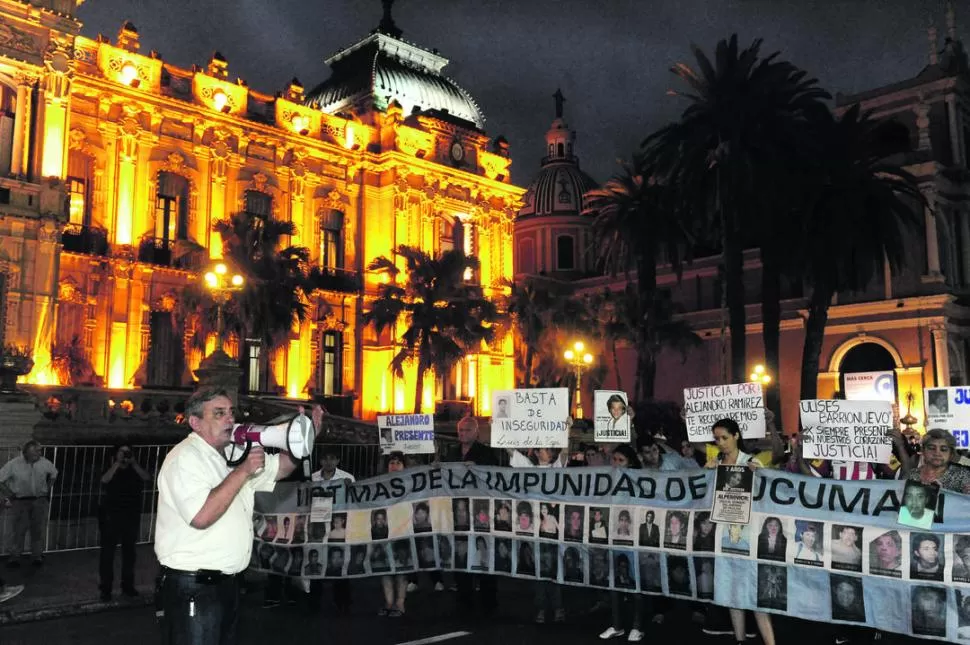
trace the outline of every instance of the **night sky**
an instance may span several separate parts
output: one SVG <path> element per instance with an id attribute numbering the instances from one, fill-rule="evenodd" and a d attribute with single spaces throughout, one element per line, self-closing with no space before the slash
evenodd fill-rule
<path id="1" fill-rule="evenodd" d="M 505 135 L 511 144 L 514 182 L 525 185 L 536 170 L 544 149 L 543 138 L 553 116 L 552 95 L 559 86 L 566 97 L 566 121 L 578 131 L 577 148 L 583 168 L 601 182 L 615 171 L 617 158 L 628 157 L 646 135 L 678 115 L 684 104 L 665 92 L 680 85 L 668 70 L 674 62 L 693 62 L 689 47 L 692 41 L 710 53 L 718 39 L 737 32 L 743 44 L 762 36 L 766 53 L 776 51 L 816 76 L 831 93 L 860 91 L 915 76 L 928 62 L 927 24 L 934 18 L 941 48 L 945 34 L 943 0 L 397 0 L 393 15 L 406 40 L 439 52 L 452 61 L 444 71 L 474 96 L 484 111 L 489 136 Z M 231 78 L 241 77 L 260 92 L 275 93 L 296 75 L 308 90 L 330 75 L 323 59 L 367 34 L 381 20 L 380 0 L 87 0 L 79 11 L 84 35 L 92 38 L 102 32 L 114 41 L 123 19 L 131 20 L 140 31 L 143 54 L 155 48 L 165 61 L 185 67 L 205 64 L 215 49 L 227 56 Z M 968 33 L 970 2 L 957 1 L 957 35 Z"/>

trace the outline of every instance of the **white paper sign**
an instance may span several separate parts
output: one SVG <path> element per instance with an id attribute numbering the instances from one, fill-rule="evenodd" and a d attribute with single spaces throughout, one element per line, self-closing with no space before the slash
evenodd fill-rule
<path id="1" fill-rule="evenodd" d="M 846 400 L 875 401 L 886 401 L 892 403 L 896 403 L 895 380 L 895 374 L 891 371 L 880 371 L 878 372 L 868 372 L 848 373 L 844 374 L 844 394 Z"/>
<path id="2" fill-rule="evenodd" d="M 395 451 L 399 451 L 405 454 L 431 454 L 435 453 L 434 436 L 434 424 L 432 415 L 424 414 L 412 414 L 408 415 L 385 415 L 377 417 L 379 433 L 379 442 L 383 455 Z"/>
<path id="3" fill-rule="evenodd" d="M 689 442 L 708 442 L 713 440 L 713 423 L 726 417 L 735 420 L 739 425 L 743 438 L 764 438 L 766 431 L 765 413 L 762 387 L 760 383 L 748 383 L 688 388 L 684 389 L 684 410 Z"/>
<path id="4" fill-rule="evenodd" d="M 890 435 L 894 417 L 891 403 L 884 401 L 804 400 L 799 402 L 802 428 L 800 439 L 805 460 L 818 459 L 888 464 L 892 451 L 892 439 Z"/>
<path id="5" fill-rule="evenodd" d="M 714 523 L 748 524 L 750 520 L 753 484 L 753 471 L 746 465 L 719 465 L 715 477 L 715 486 L 714 499 L 710 518 Z"/>
<path id="6" fill-rule="evenodd" d="M 948 388 L 931 388 L 924 390 L 924 398 L 926 405 L 926 428 L 939 428 L 947 430 L 953 434 L 956 440 L 957 448 L 964 449 L 970 448 L 970 388 L 964 387 L 952 387 Z"/>
<path id="7" fill-rule="evenodd" d="M 502 448 L 568 448 L 568 390 L 564 388 L 537 388 L 500 391 L 492 392 L 492 407 L 491 446 Z"/>
<path id="8" fill-rule="evenodd" d="M 595 390 L 594 395 L 594 442 L 616 442 L 627 443 L 631 441 L 631 427 L 627 393 L 620 391 Z"/>

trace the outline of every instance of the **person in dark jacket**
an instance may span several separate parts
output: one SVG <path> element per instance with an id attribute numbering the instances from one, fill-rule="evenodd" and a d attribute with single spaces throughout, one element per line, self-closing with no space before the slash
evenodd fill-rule
<path id="1" fill-rule="evenodd" d="M 116 447 L 111 465 L 100 479 L 103 490 L 99 520 L 101 539 L 100 566 L 100 587 L 102 600 L 110 600 L 114 581 L 114 560 L 115 546 L 120 543 L 122 564 L 121 575 L 121 592 L 129 597 L 139 595 L 134 585 L 135 546 L 139 532 L 144 485 L 151 477 L 133 457 L 131 445 L 122 444 Z"/>

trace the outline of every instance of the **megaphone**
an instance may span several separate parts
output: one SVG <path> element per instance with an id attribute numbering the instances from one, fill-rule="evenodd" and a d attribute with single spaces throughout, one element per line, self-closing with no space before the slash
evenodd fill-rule
<path id="1" fill-rule="evenodd" d="M 232 444 L 227 449 L 227 461 L 230 466 L 237 466 L 245 460 L 253 444 L 286 450 L 296 459 L 304 459 L 311 456 L 315 437 L 315 432 L 312 421 L 303 414 L 298 414 L 291 419 L 274 425 L 245 424 L 234 424 L 232 432 Z M 235 456 L 239 450 L 239 457 Z"/>

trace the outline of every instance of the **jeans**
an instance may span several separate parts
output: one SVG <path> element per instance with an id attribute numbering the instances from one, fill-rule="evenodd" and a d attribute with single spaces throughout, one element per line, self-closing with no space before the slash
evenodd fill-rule
<path id="1" fill-rule="evenodd" d="M 103 592 L 109 592 L 113 589 L 114 573 L 114 556 L 116 544 L 121 544 L 121 588 L 126 591 L 134 588 L 135 545 L 137 540 L 140 515 L 128 513 L 113 514 L 109 512 L 104 518 L 100 526 L 101 534 L 100 567 L 100 587 Z"/>
<path id="2" fill-rule="evenodd" d="M 477 576 L 466 573 L 455 573 L 455 581 L 457 588 L 459 604 L 465 607 L 472 607 L 474 603 L 474 591 L 476 579 L 479 584 L 479 593 L 480 609 L 487 611 L 494 611 L 497 606 L 497 596 L 496 577 L 489 575 Z"/>
<path id="3" fill-rule="evenodd" d="M 165 572 L 161 593 L 164 612 L 162 641 L 164 645 L 236 645 L 238 641 L 237 629 L 239 605 L 239 576 L 231 576 L 212 583 L 199 582 L 190 574 Z"/>
<path id="4" fill-rule="evenodd" d="M 46 534 L 49 511 L 49 502 L 46 497 L 30 499 L 12 499 L 12 506 L 14 530 L 10 547 L 10 554 L 13 559 L 21 555 L 26 535 L 29 529 L 32 555 L 34 559 L 41 559 L 44 553 L 46 542 Z"/>
<path id="5" fill-rule="evenodd" d="M 550 581 L 537 581 L 535 584 L 535 602 L 537 611 L 545 611 L 549 604 L 553 610 L 559 610 L 563 608 L 562 599 L 562 589 L 557 583 Z"/>
<path id="6" fill-rule="evenodd" d="M 623 629 L 622 605 L 625 599 L 633 605 L 633 617 L 631 629 L 640 630 L 642 625 L 642 617 L 645 600 L 649 602 L 649 597 L 638 593 L 626 593 L 615 591 L 611 591 L 612 619 L 614 628 L 619 629 Z"/>

